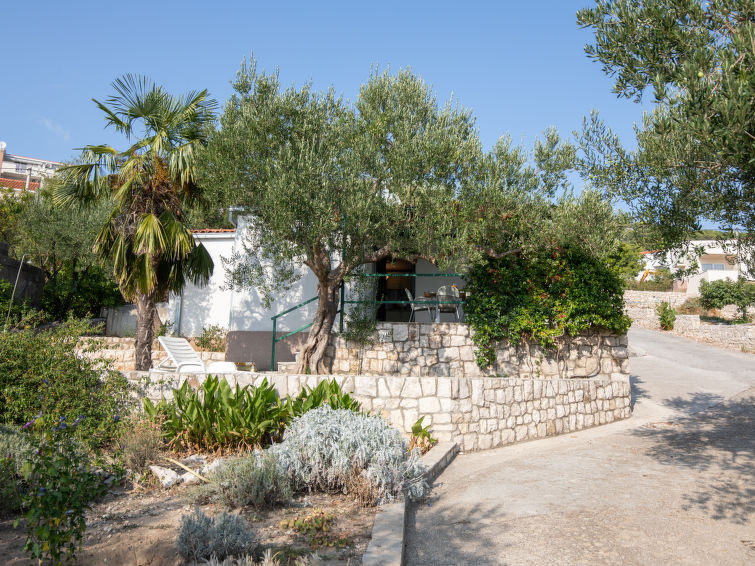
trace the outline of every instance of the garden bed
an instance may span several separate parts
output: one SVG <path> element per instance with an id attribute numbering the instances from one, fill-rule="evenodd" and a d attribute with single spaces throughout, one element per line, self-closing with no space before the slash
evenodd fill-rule
<path id="1" fill-rule="evenodd" d="M 82 565 L 129 564 L 136 566 L 178 565 L 183 563 L 177 553 L 176 540 L 182 516 L 191 513 L 194 507 L 187 496 L 192 487 L 177 487 L 169 490 L 143 489 L 114 491 L 87 513 L 87 529 L 77 563 Z M 278 553 L 281 564 L 287 564 L 288 558 L 317 552 L 325 565 L 340 566 L 358 566 L 369 541 L 377 508 L 363 508 L 351 497 L 340 494 L 321 494 L 297 495 L 289 504 L 271 509 L 259 510 L 249 507 L 241 510 L 261 544 L 260 551 L 269 548 Z M 320 510 L 334 516 L 332 527 L 327 534 L 334 543 L 333 547 L 311 546 L 308 536 L 280 526 L 281 521 L 307 515 L 315 510 Z M 14 530 L 13 519 L 0 521 L 0 553 L 6 566 L 27 565 L 30 559 L 23 549 L 26 535 L 23 524 Z M 210 504 L 200 506 L 205 513 L 212 516 L 222 512 L 223 505 Z"/>

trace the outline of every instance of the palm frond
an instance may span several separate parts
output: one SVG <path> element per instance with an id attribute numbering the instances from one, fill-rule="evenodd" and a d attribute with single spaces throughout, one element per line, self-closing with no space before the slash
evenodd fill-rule
<path id="1" fill-rule="evenodd" d="M 159 218 L 153 214 L 148 213 L 142 215 L 136 229 L 134 237 L 134 241 L 137 253 L 141 254 L 162 255 L 166 248 L 166 236 Z"/>

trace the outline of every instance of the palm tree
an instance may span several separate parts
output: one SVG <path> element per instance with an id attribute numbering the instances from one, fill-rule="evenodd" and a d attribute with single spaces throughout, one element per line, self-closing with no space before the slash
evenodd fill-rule
<path id="1" fill-rule="evenodd" d="M 135 364 L 137 370 L 147 370 L 151 365 L 151 351 L 156 303 L 171 291 L 179 293 L 188 280 L 200 286 L 208 281 L 214 264 L 204 246 L 196 244 L 185 220 L 185 209 L 201 197 L 201 192 L 195 181 L 195 155 L 205 141 L 213 120 L 216 105 L 205 90 L 174 97 L 145 77 L 126 75 L 112 83 L 115 92 L 103 103 L 92 99 L 105 114 L 106 125 L 125 135 L 131 145 L 122 152 L 104 144 L 83 147 L 79 163 L 61 168 L 64 183 L 56 190 L 55 201 L 65 205 L 86 205 L 95 201 L 108 201 L 110 213 L 95 239 L 94 252 L 103 260 L 112 262 L 115 278 L 124 297 L 137 305 L 136 355 Z"/>

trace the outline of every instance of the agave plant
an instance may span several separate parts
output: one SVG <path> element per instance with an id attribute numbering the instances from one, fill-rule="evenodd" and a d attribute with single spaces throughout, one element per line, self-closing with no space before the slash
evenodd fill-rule
<path id="1" fill-rule="evenodd" d="M 205 90 L 174 97 L 145 77 L 126 75 L 112 83 L 115 93 L 103 102 L 93 100 L 105 115 L 106 125 L 123 134 L 131 145 L 122 151 L 107 145 L 88 145 L 83 148 L 79 163 L 61 168 L 62 184 L 55 190 L 54 201 L 64 205 L 84 205 L 97 201 L 109 203 L 110 212 L 96 239 L 94 249 L 101 259 L 112 263 L 116 282 L 125 298 L 137 303 L 136 370 L 146 370 L 150 367 L 155 305 L 168 291 L 179 292 L 188 280 L 198 285 L 206 283 L 212 273 L 213 263 L 204 246 L 195 243 L 184 216 L 185 209 L 201 197 L 200 189 L 195 183 L 195 155 L 206 140 L 214 115 L 216 105 Z"/>

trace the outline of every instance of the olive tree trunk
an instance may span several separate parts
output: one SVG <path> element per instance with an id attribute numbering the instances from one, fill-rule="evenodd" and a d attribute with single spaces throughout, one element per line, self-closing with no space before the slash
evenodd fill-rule
<path id="1" fill-rule="evenodd" d="M 154 336 L 154 321 L 156 309 L 155 300 L 156 293 L 153 291 L 149 293 L 137 293 L 136 299 L 137 313 L 137 317 L 135 339 L 135 369 L 138 371 L 146 371 L 150 369 L 152 362 L 152 344 Z"/>
<path id="2" fill-rule="evenodd" d="M 329 373 L 330 369 L 326 364 L 324 358 L 339 305 L 339 295 L 340 281 L 318 281 L 318 297 L 317 310 L 306 342 L 298 356 L 295 372 L 301 374 L 309 372 L 317 374 Z"/>

